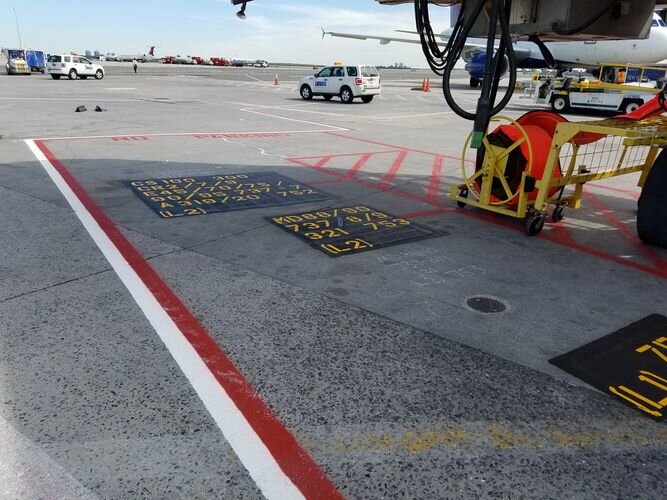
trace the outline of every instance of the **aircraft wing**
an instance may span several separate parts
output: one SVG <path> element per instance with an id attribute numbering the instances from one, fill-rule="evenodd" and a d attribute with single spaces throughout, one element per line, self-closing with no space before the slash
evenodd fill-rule
<path id="1" fill-rule="evenodd" d="M 333 37 L 347 38 L 351 39 L 362 40 L 379 40 L 381 45 L 385 45 L 391 42 L 408 43 L 417 44 L 421 44 L 420 40 L 415 39 L 401 38 L 381 36 L 346 33 L 323 31 L 323 35 L 329 35 Z"/>
<path id="2" fill-rule="evenodd" d="M 358 40 L 379 40 L 381 45 L 386 45 L 392 42 L 401 43 L 408 43 L 421 45 L 420 39 L 406 38 L 402 38 L 387 36 L 371 35 L 325 31 L 323 29 L 323 36 L 328 35 L 334 37 L 346 38 Z M 462 52 L 461 57 L 466 61 L 467 61 L 479 53 L 485 52 L 486 46 L 482 44 L 466 43 Z M 438 35 L 443 41 L 438 43 L 439 46 L 445 46 L 449 37 L 442 35 Z M 400 31 L 407 33 L 414 33 L 407 31 Z"/>
<path id="3" fill-rule="evenodd" d="M 371 35 L 325 31 L 323 29 L 323 36 L 328 35 L 334 37 L 346 38 L 360 40 L 379 40 L 381 45 L 386 45 L 392 42 L 403 43 L 408 43 L 421 45 L 420 39 L 408 38 L 402 38 L 387 36 Z M 486 49 L 485 45 L 466 43 L 462 55 L 464 60 L 475 55 L 476 53 L 485 51 Z M 449 38 L 444 35 L 437 35 L 444 40 L 437 45 L 445 46 Z M 396 30 L 398 31 L 412 34 L 414 32 Z"/>
<path id="4" fill-rule="evenodd" d="M 420 39 L 402 38 L 388 36 L 370 35 L 350 33 L 331 32 L 322 30 L 322 36 L 328 35 L 334 37 L 346 38 L 358 40 L 379 40 L 381 45 L 386 45 L 392 42 L 403 43 L 408 43 L 421 45 Z M 478 54 L 485 53 L 487 45 L 467 42 L 464 47 L 460 57 L 467 62 Z M 516 57 L 519 62 L 530 56 L 530 51 L 522 47 L 517 47 L 516 44 L 514 48 Z M 438 42 L 438 46 L 445 46 L 449 37 L 441 34 L 442 35 L 436 35 L 444 41 Z M 402 33 L 417 34 L 416 32 L 401 30 L 395 30 Z"/>

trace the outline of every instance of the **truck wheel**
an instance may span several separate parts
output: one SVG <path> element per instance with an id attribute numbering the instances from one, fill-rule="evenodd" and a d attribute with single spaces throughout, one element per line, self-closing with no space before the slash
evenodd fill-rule
<path id="1" fill-rule="evenodd" d="M 340 98 L 343 103 L 348 104 L 352 103 L 354 98 L 354 96 L 352 92 L 349 87 L 346 86 L 341 89 L 340 94 Z"/>
<path id="2" fill-rule="evenodd" d="M 100 69 L 98 69 L 95 73 L 95 79 L 100 80 L 104 77 L 104 74 L 102 70 Z"/>
<path id="3" fill-rule="evenodd" d="M 570 107 L 569 100 L 566 96 L 556 96 L 551 103 L 551 107 L 553 111 L 559 113 L 568 111 Z"/>
<path id="4" fill-rule="evenodd" d="M 300 94 L 303 100 L 311 100 L 313 97 L 312 91 L 309 85 L 303 85 L 300 90 Z"/>
<path id="5" fill-rule="evenodd" d="M 643 187 L 638 203 L 637 222 L 637 232 L 643 242 L 661 247 L 667 248 L 667 212 L 667 151 L 663 150 L 655 161 Z"/>
<path id="6" fill-rule="evenodd" d="M 372 102 L 372 101 L 374 97 L 373 95 L 368 95 L 370 96 L 362 96 L 361 99 L 363 103 L 368 103 Z"/>
<path id="7" fill-rule="evenodd" d="M 620 111 L 625 114 L 627 114 L 633 112 L 637 109 L 643 104 L 641 101 L 633 100 L 628 100 L 622 104 L 621 109 Z"/>
<path id="8" fill-rule="evenodd" d="M 51 75 L 52 79 L 57 80 L 59 80 L 61 77 L 61 75 L 53 74 Z"/>
<path id="9" fill-rule="evenodd" d="M 68 74 L 68 78 L 71 80 L 76 80 L 78 75 L 76 70 L 75 69 L 71 69 Z"/>

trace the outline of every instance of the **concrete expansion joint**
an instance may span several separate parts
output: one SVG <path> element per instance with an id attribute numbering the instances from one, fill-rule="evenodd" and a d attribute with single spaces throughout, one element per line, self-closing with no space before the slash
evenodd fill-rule
<path id="1" fill-rule="evenodd" d="M 8 189 L 6 190 L 23 195 L 39 201 L 41 201 L 50 205 L 65 209 L 70 210 L 68 205 L 64 201 L 61 203 L 57 201 L 49 200 L 41 198 L 30 193 L 15 189 L 15 188 L 7 186 L 3 184 L 0 184 L 0 188 Z"/>
<path id="2" fill-rule="evenodd" d="M 112 272 L 116 272 L 110 267 L 106 268 L 106 269 L 74 278 L 57 283 L 44 287 L 26 292 L 13 296 L 0 300 L 0 304 L 1 304 L 17 299 L 32 295 L 41 292 L 46 291 L 65 285 L 76 282 L 80 280 L 85 279 L 107 273 Z"/>

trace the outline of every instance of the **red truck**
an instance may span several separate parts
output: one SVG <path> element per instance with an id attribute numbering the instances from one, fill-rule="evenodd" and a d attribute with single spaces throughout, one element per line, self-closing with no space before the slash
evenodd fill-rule
<path id="1" fill-rule="evenodd" d="M 220 57 L 213 57 L 212 56 L 211 61 L 214 66 L 229 66 L 232 64 L 231 63 L 228 59 Z"/>

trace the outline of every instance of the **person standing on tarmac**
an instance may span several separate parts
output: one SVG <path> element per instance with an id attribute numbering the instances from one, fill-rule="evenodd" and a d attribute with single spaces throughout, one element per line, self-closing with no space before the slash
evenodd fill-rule
<path id="1" fill-rule="evenodd" d="M 132 64 L 133 64 L 133 68 L 135 75 L 137 72 L 137 70 L 138 64 L 136 59 L 133 59 Z"/>

